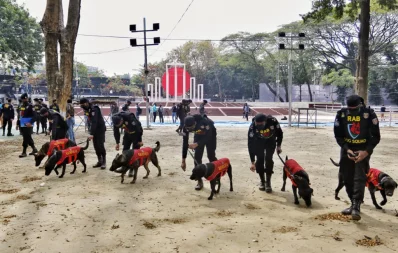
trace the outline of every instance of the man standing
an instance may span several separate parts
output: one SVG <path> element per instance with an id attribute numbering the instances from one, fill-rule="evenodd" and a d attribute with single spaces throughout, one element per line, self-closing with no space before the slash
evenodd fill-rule
<path id="1" fill-rule="evenodd" d="M 174 102 L 171 110 L 172 112 L 172 122 L 175 123 L 176 123 L 177 117 L 177 106 L 175 104 Z"/>
<path id="2" fill-rule="evenodd" d="M 75 112 L 74 107 L 72 103 L 72 99 L 68 99 L 67 102 L 66 113 L 66 117 L 68 129 L 67 134 L 68 132 L 68 138 L 74 142 L 75 142 L 74 131 L 75 120 L 74 117 Z"/>
<path id="3" fill-rule="evenodd" d="M 334 133 L 337 143 L 341 148 L 340 167 L 342 172 L 346 190 L 348 196 L 351 200 L 351 206 L 343 210 L 342 214 L 347 215 L 351 215 L 353 220 L 360 220 L 360 206 L 363 200 L 367 178 L 367 174 L 370 168 L 369 163 L 370 157 L 374 149 L 380 141 L 380 132 L 378 119 L 376 114 L 373 109 L 368 108 L 364 105 L 363 98 L 357 95 L 347 96 L 347 107 L 338 111 L 335 119 L 334 128 Z"/>
<path id="4" fill-rule="evenodd" d="M 37 151 L 32 138 L 33 129 L 33 125 L 35 121 L 36 117 L 36 114 L 34 110 L 32 105 L 28 101 L 28 95 L 29 94 L 25 93 L 21 95 L 21 100 L 22 102 L 19 108 L 20 124 L 20 130 L 22 134 L 23 138 L 23 144 L 22 142 L 23 149 L 22 154 L 18 157 L 22 158 L 27 156 L 26 151 L 28 146 L 31 146 L 32 150 L 32 152 L 28 155 L 33 155 L 38 152 Z"/>
<path id="5" fill-rule="evenodd" d="M 34 99 L 35 105 L 34 103 L 34 108 L 36 115 L 36 122 L 35 120 L 36 126 L 36 134 L 39 134 L 39 130 L 41 119 L 40 114 L 40 110 L 42 107 L 39 102 L 39 99 L 37 98 Z"/>
<path id="6" fill-rule="evenodd" d="M 42 133 L 45 133 L 47 136 L 47 118 L 45 117 L 40 117 L 40 121 L 42 129 Z M 48 108 L 47 104 L 43 103 L 43 99 L 41 97 L 39 100 L 39 104 L 41 107 Z"/>
<path id="7" fill-rule="evenodd" d="M 272 193 L 271 180 L 274 165 L 273 156 L 276 148 L 278 155 L 282 152 L 281 146 L 283 138 L 283 132 L 276 118 L 270 115 L 258 114 L 253 119 L 253 121 L 249 128 L 248 135 L 248 147 L 251 163 L 250 170 L 254 172 L 255 171 L 259 174 L 260 180 L 260 184 L 259 189 L 268 193 Z M 257 158 L 257 161 L 254 159 Z"/>
<path id="8" fill-rule="evenodd" d="M 176 132 L 183 136 L 185 133 L 183 132 L 184 124 L 185 121 L 184 120 L 187 115 L 190 114 L 190 108 L 189 104 L 193 101 L 191 100 L 189 100 L 183 99 L 181 103 L 177 106 L 177 115 L 180 121 L 180 125 Z"/>
<path id="9" fill-rule="evenodd" d="M 385 121 L 385 117 L 386 107 L 385 108 L 384 103 L 381 108 L 381 121 Z"/>
<path id="10" fill-rule="evenodd" d="M 66 138 L 67 134 L 68 126 L 62 115 L 57 112 L 53 110 L 49 109 L 43 107 L 40 111 L 40 116 L 42 117 L 46 117 L 51 123 L 51 129 L 50 127 L 51 135 L 51 140 L 57 140 Z"/>
<path id="11" fill-rule="evenodd" d="M 131 105 L 131 101 L 129 99 L 126 104 L 123 106 L 121 110 L 127 112 L 129 111 L 129 106 Z"/>
<path id="12" fill-rule="evenodd" d="M 250 112 L 250 108 L 248 104 L 246 103 L 245 102 L 243 109 L 243 117 L 246 118 L 247 122 L 248 121 L 248 117 Z"/>
<path id="13" fill-rule="evenodd" d="M 216 154 L 215 154 L 217 143 L 217 132 L 213 121 L 206 117 L 204 117 L 198 114 L 191 116 L 187 116 L 184 120 L 184 130 L 185 134 L 183 138 L 182 157 L 182 162 L 181 167 L 185 172 L 186 168 L 186 160 L 188 148 L 195 150 L 194 160 L 195 166 L 202 163 L 202 159 L 205 146 L 207 151 L 207 156 L 210 162 L 217 161 Z M 192 144 L 188 144 L 189 138 L 189 132 L 194 132 L 194 139 Z M 197 190 L 201 190 L 203 187 L 203 181 L 198 179 L 198 185 L 194 188 Z"/>
<path id="14" fill-rule="evenodd" d="M 200 104 L 199 112 L 201 116 L 204 116 L 206 114 L 205 109 L 205 105 L 207 104 L 207 100 L 203 100 L 203 103 Z"/>
<path id="15" fill-rule="evenodd" d="M 3 116 L 3 136 L 5 136 L 5 130 L 8 124 L 7 135 L 8 136 L 13 136 L 12 132 L 11 134 L 12 124 L 13 119 L 14 121 L 15 116 L 14 109 L 12 103 L 12 99 L 10 98 L 8 98 L 8 103 L 3 104 L 1 111 Z"/>
<path id="16" fill-rule="evenodd" d="M 136 117 L 138 121 L 139 119 L 140 114 L 141 116 L 142 111 L 141 106 L 140 108 L 139 103 L 136 103 Z"/>
<path id="17" fill-rule="evenodd" d="M 92 105 L 87 98 L 82 98 L 80 101 L 81 108 L 85 111 L 85 114 L 89 123 L 89 130 L 90 136 L 89 138 L 93 140 L 94 149 L 95 149 L 98 160 L 97 164 L 92 167 L 97 168 L 106 169 L 106 151 L 104 146 L 105 140 L 105 135 L 106 129 L 105 122 L 102 116 L 101 109 L 96 105 Z"/>
<path id="18" fill-rule="evenodd" d="M 53 103 L 50 107 L 50 109 L 51 109 L 59 113 L 60 111 L 59 106 L 57 104 L 57 100 L 55 99 L 54 98 Z"/>

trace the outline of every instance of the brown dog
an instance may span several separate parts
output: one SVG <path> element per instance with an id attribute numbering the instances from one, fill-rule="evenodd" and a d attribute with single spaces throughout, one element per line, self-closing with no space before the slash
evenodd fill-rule
<path id="1" fill-rule="evenodd" d="M 161 176 L 161 169 L 159 165 L 158 160 L 156 153 L 160 148 L 160 142 L 158 141 L 156 142 L 157 146 L 155 148 L 145 147 L 140 149 L 128 150 L 124 151 L 121 155 L 117 154 L 110 167 L 110 171 L 115 171 L 117 168 L 122 167 L 121 183 L 123 183 L 126 172 L 130 169 L 134 171 L 134 177 L 131 183 L 133 184 L 136 182 L 137 176 L 138 168 L 143 165 L 147 172 L 146 176 L 143 177 L 143 179 L 147 179 L 149 175 L 150 171 L 148 167 L 149 161 L 158 168 L 158 176 Z"/>

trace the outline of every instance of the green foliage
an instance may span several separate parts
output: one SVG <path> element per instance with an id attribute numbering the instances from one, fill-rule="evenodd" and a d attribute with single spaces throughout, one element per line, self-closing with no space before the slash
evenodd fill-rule
<path id="1" fill-rule="evenodd" d="M 326 85 L 330 85 L 342 87 L 353 87 L 355 80 L 355 79 L 352 75 L 349 70 L 345 69 L 343 69 L 336 71 L 337 70 L 333 70 L 328 74 L 323 76 L 322 78 L 322 82 Z"/>
<path id="2" fill-rule="evenodd" d="M 27 68 L 28 71 L 34 71 L 34 65 L 42 60 L 42 53 L 44 48 L 43 43 L 43 39 L 40 26 L 34 18 L 30 16 L 28 10 L 23 6 L 17 4 L 15 0 L 0 0 L 0 59 L 2 63 L 17 69 L 22 68 Z"/>

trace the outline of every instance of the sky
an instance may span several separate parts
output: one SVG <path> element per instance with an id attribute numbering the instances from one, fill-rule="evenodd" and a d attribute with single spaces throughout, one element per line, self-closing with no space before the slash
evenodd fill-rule
<path id="1" fill-rule="evenodd" d="M 166 57 L 167 52 L 191 39 L 208 39 L 219 40 L 227 35 L 241 31 L 253 33 L 260 32 L 272 32 L 282 25 L 301 19 L 299 15 L 310 11 L 312 4 L 311 0 L 247 0 L 241 1 L 233 0 L 117 0 L 82 0 L 80 25 L 75 50 L 75 57 L 78 61 L 104 70 L 107 75 L 120 74 L 132 74 L 137 73 L 139 68 L 144 65 L 144 52 L 142 47 L 131 48 L 129 38 L 107 38 L 84 36 L 85 35 L 107 35 L 137 38 L 139 45 L 143 43 L 143 35 L 139 33 L 130 33 L 129 24 L 137 24 L 137 30 L 143 29 L 143 17 L 147 19 L 147 29 L 152 28 L 152 23 L 160 23 L 160 29 L 155 32 L 148 32 L 148 43 L 152 43 L 152 37 L 161 37 L 161 45 L 148 47 L 148 62 L 159 61 Z M 17 0 L 17 2 L 26 6 L 33 17 L 40 21 L 45 11 L 46 0 Z M 66 24 L 68 0 L 63 0 Z M 184 17 L 178 22 L 184 12 Z M 170 40 L 164 41 L 169 36 Z"/>

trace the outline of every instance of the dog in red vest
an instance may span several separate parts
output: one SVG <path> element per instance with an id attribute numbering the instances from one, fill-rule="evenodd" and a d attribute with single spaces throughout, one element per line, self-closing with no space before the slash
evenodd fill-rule
<path id="1" fill-rule="evenodd" d="M 54 140 L 50 142 L 46 142 L 45 145 L 44 143 L 38 153 L 35 154 L 35 165 L 36 167 L 40 165 L 41 161 L 43 160 L 45 156 L 48 156 L 48 159 L 53 153 L 55 147 L 58 150 L 63 150 L 70 147 L 76 146 L 76 143 L 66 138 L 64 139 Z"/>
<path id="2" fill-rule="evenodd" d="M 192 175 L 190 177 L 191 180 L 197 181 L 203 177 L 210 181 L 211 189 L 211 194 L 208 198 L 208 200 L 212 200 L 214 195 L 220 192 L 221 183 L 220 179 L 227 173 L 230 180 L 230 191 L 233 191 L 232 174 L 232 167 L 228 158 L 223 158 L 216 161 L 210 163 L 202 164 L 197 165 L 192 171 Z M 218 185 L 218 190 L 215 189 L 217 183 Z"/>
<path id="3" fill-rule="evenodd" d="M 123 151 L 121 155 L 117 154 L 110 167 L 110 171 L 114 171 L 121 166 L 123 168 L 121 178 L 121 183 L 125 182 L 124 181 L 124 177 L 126 173 L 129 169 L 133 170 L 134 176 L 131 184 L 136 183 L 138 168 L 143 165 L 146 170 L 147 174 L 142 179 L 147 179 L 149 175 L 150 171 L 148 167 L 150 161 L 151 163 L 158 168 L 158 175 L 156 176 L 161 176 L 161 170 L 156 153 L 160 150 L 160 143 L 158 140 L 156 143 L 157 146 L 155 148 L 145 147 L 139 149 L 135 149 Z"/>
<path id="4" fill-rule="evenodd" d="M 398 184 L 387 174 L 379 170 L 374 168 L 370 168 L 367 176 L 367 180 L 366 185 L 368 189 L 371 196 L 372 202 L 377 209 L 381 209 L 387 202 L 387 196 L 392 197 L 396 188 L 398 187 Z M 337 190 L 336 188 L 335 193 L 335 198 L 339 200 L 338 194 L 340 190 L 344 187 L 344 181 L 343 177 L 342 172 L 339 172 L 338 180 L 339 179 Z M 380 203 L 380 205 L 378 204 L 375 195 L 375 191 L 380 191 L 381 196 L 382 194 L 383 199 Z M 331 162 L 338 168 L 341 164 L 334 162 L 332 158 L 330 158 Z"/>
<path id="5" fill-rule="evenodd" d="M 283 172 L 283 185 L 280 191 L 285 191 L 286 180 L 288 176 L 291 181 L 294 197 L 294 204 L 299 205 L 299 200 L 297 194 L 297 188 L 300 198 L 303 198 L 305 202 L 307 207 L 309 207 L 312 205 L 311 198 L 313 195 L 313 190 L 310 186 L 309 176 L 305 170 L 293 159 L 288 159 L 287 155 L 285 161 L 278 155 L 280 159 L 284 165 Z"/>
<path id="6" fill-rule="evenodd" d="M 86 146 L 84 147 L 76 146 L 68 148 L 63 150 L 59 150 L 56 148 L 54 148 L 53 153 L 45 163 L 45 176 L 49 176 L 53 169 L 58 176 L 58 168 L 62 167 L 62 172 L 59 178 L 63 178 L 64 174 L 65 174 L 66 164 L 73 164 L 74 168 L 70 174 L 74 174 L 76 170 L 76 162 L 79 160 L 84 167 L 82 173 L 86 173 L 86 168 L 84 152 L 88 148 L 90 139 L 87 139 Z"/>

